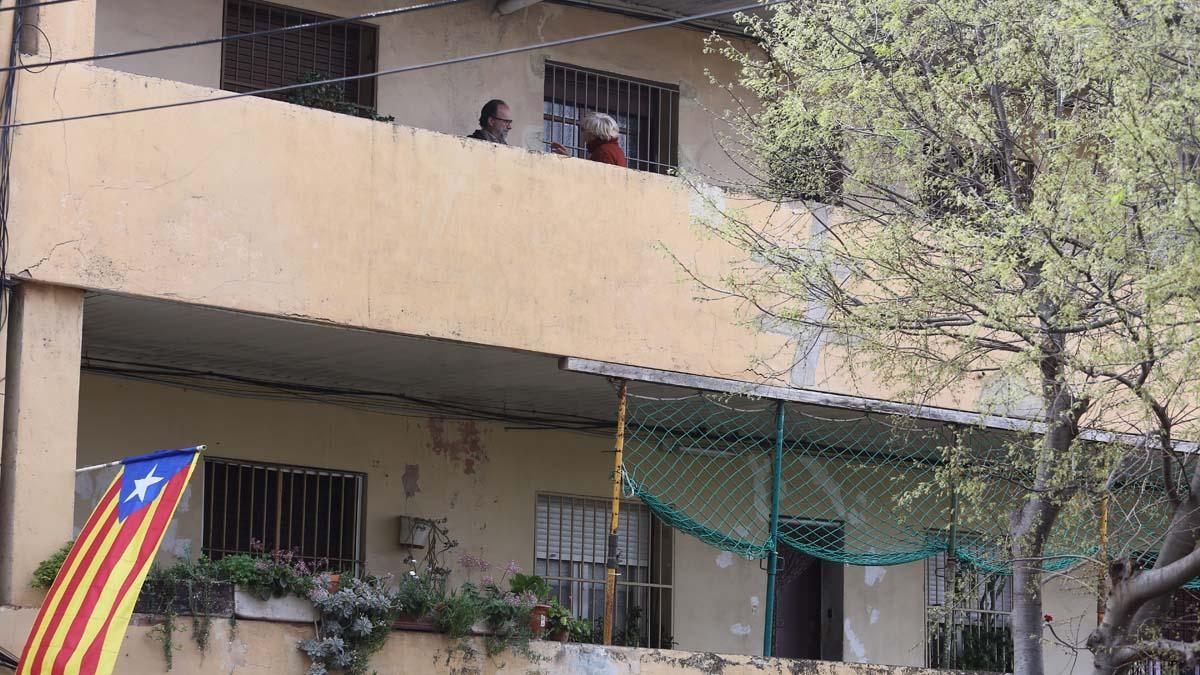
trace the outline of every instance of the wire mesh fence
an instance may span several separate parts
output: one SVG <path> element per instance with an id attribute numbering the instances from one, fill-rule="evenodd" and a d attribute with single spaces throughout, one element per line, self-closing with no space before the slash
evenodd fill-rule
<path id="1" fill-rule="evenodd" d="M 974 534 L 955 541 L 954 556 L 982 570 L 1004 574 L 1011 570 L 1007 515 L 1030 493 L 1017 458 L 1039 443 L 1037 437 L 850 411 L 826 409 L 736 395 L 697 391 L 671 396 L 649 396 L 632 387 L 629 397 L 623 472 L 627 491 L 643 501 L 664 523 L 720 549 L 751 558 L 766 558 L 775 547 L 771 531 L 773 460 L 777 443 L 782 452 L 779 497 L 779 542 L 819 559 L 854 565 L 901 565 L 947 552 L 951 525 Z M 1109 489 L 1109 554 L 1144 559 L 1153 551 L 1170 515 L 1163 487 L 1164 475 L 1183 476 L 1188 460 L 1165 472 L 1157 452 L 1123 454 L 1119 482 Z M 1099 546 L 1098 493 L 1083 489 L 1066 501 L 1040 564 L 1046 570 L 1061 570 L 1094 556 Z M 971 488 L 951 489 L 945 475 L 954 452 L 970 456 Z M 835 523 L 837 527 L 797 527 L 805 521 Z"/>

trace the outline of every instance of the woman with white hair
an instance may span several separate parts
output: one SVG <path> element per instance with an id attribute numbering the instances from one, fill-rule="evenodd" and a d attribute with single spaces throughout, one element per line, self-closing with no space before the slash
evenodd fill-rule
<path id="1" fill-rule="evenodd" d="M 608 114 L 592 112 L 586 115 L 579 123 L 579 132 L 580 142 L 588 149 L 588 158 L 594 161 L 623 167 L 627 167 L 627 159 L 619 143 L 619 128 L 615 119 Z M 571 152 L 564 146 L 555 142 L 550 142 L 551 150 L 558 154 L 569 156 Z"/>

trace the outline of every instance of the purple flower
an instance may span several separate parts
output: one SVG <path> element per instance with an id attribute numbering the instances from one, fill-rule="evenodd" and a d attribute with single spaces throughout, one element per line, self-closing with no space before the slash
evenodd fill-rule
<path id="1" fill-rule="evenodd" d="M 477 567 L 480 560 L 470 553 L 464 553 L 459 557 L 458 561 L 461 566 L 467 569 L 472 569 Z"/>
<path id="2" fill-rule="evenodd" d="M 505 569 L 505 573 L 509 575 L 514 575 L 520 573 L 522 570 L 521 566 L 514 560 L 510 560 Z"/>
<path id="3" fill-rule="evenodd" d="M 492 563 L 482 558 L 478 558 L 477 561 L 478 569 L 482 572 L 486 572 L 492 568 Z"/>
<path id="4" fill-rule="evenodd" d="M 489 575 L 482 576 L 481 582 L 486 586 L 491 585 L 495 585 L 495 580 L 493 576 Z"/>

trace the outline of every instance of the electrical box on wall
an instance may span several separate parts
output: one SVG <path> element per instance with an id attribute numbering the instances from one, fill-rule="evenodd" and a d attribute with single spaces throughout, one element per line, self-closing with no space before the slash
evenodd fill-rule
<path id="1" fill-rule="evenodd" d="M 399 545 L 404 548 L 424 548 L 428 545 L 432 524 L 428 519 L 410 516 L 399 516 Z"/>

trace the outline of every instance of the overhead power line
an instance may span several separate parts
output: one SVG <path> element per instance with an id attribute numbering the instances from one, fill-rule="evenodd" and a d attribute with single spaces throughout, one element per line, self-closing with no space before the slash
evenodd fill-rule
<path id="1" fill-rule="evenodd" d="M 225 94 L 201 99 L 192 99 L 168 103 L 7 124 L 0 128 L 16 128 L 86 120 L 135 113 L 161 110 L 267 94 L 279 93 L 313 87 L 354 81 L 482 60 L 548 48 L 568 45 L 649 30 L 777 5 L 796 0 L 767 0 L 730 8 L 667 20 L 590 34 L 430 62 L 328 79 Z"/>
<path id="2" fill-rule="evenodd" d="M 0 68 L 0 73 L 17 70 L 37 69 L 83 62 L 90 62 L 176 50 L 255 38 L 266 37 L 294 31 L 312 29 L 357 22 L 432 9 L 463 3 L 469 0 L 437 0 L 432 2 L 409 6 L 375 11 L 349 17 L 339 17 L 252 32 L 203 39 L 194 41 L 168 44 L 157 46 L 25 64 L 16 64 Z M 57 2 L 65 2 L 74 0 L 53 0 Z"/>

